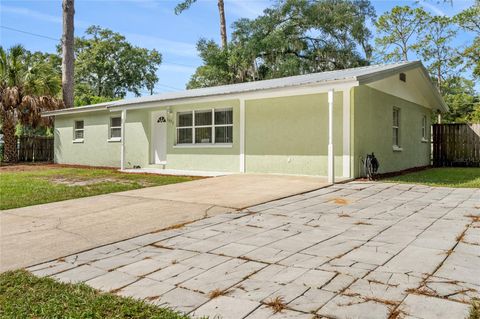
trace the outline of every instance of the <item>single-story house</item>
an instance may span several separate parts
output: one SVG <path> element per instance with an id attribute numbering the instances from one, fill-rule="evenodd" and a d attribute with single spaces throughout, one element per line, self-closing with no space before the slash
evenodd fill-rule
<path id="1" fill-rule="evenodd" d="M 379 173 L 397 171 L 430 164 L 430 125 L 433 113 L 448 111 L 446 106 L 420 61 L 370 66 L 215 87 L 161 94 L 48 112 L 43 116 L 55 116 L 55 163 L 128 168 L 132 167 L 225 172 L 291 174 L 352 178 L 364 175 L 362 161 L 368 153 L 374 152 L 380 163 Z"/>

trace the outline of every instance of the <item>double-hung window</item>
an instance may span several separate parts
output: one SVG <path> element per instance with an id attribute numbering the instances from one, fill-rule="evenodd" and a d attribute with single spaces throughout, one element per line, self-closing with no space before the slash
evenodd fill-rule
<path id="1" fill-rule="evenodd" d="M 427 131 L 427 117 L 428 116 L 424 115 L 422 117 L 422 139 L 423 141 L 427 141 L 428 134 Z"/>
<path id="2" fill-rule="evenodd" d="M 82 120 L 78 120 L 74 122 L 74 141 L 79 142 L 83 141 L 84 137 L 84 121 Z"/>
<path id="3" fill-rule="evenodd" d="M 177 112 L 177 119 L 176 129 L 177 133 L 177 145 L 188 144 L 206 145 L 219 144 L 231 144 L 233 141 L 233 112 L 232 108 L 223 108 L 221 109 L 212 109 L 183 112 Z"/>
<path id="4" fill-rule="evenodd" d="M 111 117 L 110 119 L 109 138 L 111 140 L 121 140 L 121 117 Z"/>
<path id="5" fill-rule="evenodd" d="M 393 121 L 392 125 L 393 133 L 393 147 L 400 148 L 400 109 L 395 107 L 393 109 Z"/>

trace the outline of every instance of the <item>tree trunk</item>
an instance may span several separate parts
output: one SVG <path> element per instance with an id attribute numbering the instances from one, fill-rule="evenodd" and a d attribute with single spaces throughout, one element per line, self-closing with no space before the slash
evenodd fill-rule
<path id="1" fill-rule="evenodd" d="M 63 0 L 62 9 L 63 7 L 63 24 L 62 47 L 62 90 L 63 100 L 66 107 L 69 108 L 73 107 L 74 101 L 74 0 Z"/>
<path id="2" fill-rule="evenodd" d="M 13 120 L 13 115 L 9 116 L 5 111 L 2 115 L 2 123 L 3 121 L 2 127 L 4 143 L 4 152 L 3 161 L 7 163 L 14 163 L 18 162 L 18 158 L 17 141 L 15 134 L 15 124 Z"/>
<path id="3" fill-rule="evenodd" d="M 222 48 L 225 49 L 227 48 L 227 35 L 226 26 L 225 15 L 224 4 L 224 0 L 218 0 L 218 6 L 220 18 L 220 32 L 221 36 Z"/>

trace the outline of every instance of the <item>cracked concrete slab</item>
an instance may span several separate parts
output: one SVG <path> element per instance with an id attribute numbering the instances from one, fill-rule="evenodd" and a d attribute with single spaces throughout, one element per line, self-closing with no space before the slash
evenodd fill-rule
<path id="1" fill-rule="evenodd" d="M 90 267 L 100 272 L 92 271 L 86 283 L 105 291 L 119 289 L 117 293 L 146 300 L 157 305 L 166 306 L 189 314 L 251 319 L 262 318 L 389 318 L 400 315 L 406 318 L 462 318 L 468 309 L 468 301 L 480 296 L 478 240 L 480 222 L 470 216 L 480 215 L 480 189 L 458 190 L 447 188 L 379 183 L 352 182 L 278 200 L 252 207 L 240 212 L 212 216 L 176 229 L 144 235 L 69 256 L 29 268 L 35 274 L 66 280 L 81 280 Z M 274 304 L 282 309 L 276 312 L 271 308 Z"/>

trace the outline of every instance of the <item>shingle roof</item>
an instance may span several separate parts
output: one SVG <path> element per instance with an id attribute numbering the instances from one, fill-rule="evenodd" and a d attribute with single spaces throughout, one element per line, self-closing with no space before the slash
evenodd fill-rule
<path id="1" fill-rule="evenodd" d="M 136 98 L 132 98 L 77 108 L 69 109 L 68 112 L 95 110 L 95 109 L 110 108 L 155 102 L 168 101 L 183 99 L 231 94 L 283 88 L 316 84 L 327 84 L 339 81 L 357 81 L 361 84 L 377 77 L 386 77 L 394 73 L 419 67 L 423 69 L 427 77 L 429 77 L 421 62 L 417 61 L 386 64 L 382 64 L 339 70 L 286 77 L 274 79 L 243 83 L 204 88 L 194 89 L 175 92 L 164 93 Z M 45 112 L 45 116 L 52 115 L 60 111 L 53 111 L 51 112 Z M 60 110 L 62 114 L 68 110 Z"/>

